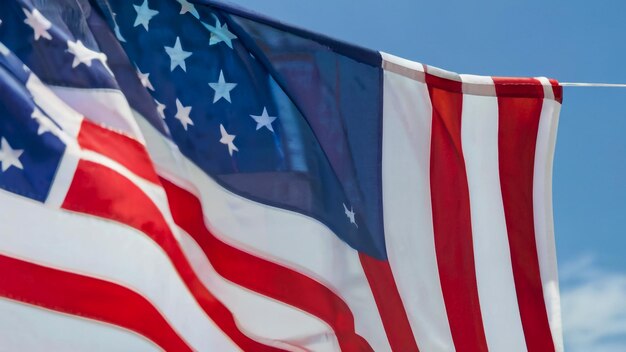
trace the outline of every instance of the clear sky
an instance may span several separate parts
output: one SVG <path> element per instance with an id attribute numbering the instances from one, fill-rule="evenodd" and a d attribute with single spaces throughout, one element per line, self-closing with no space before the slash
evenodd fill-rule
<path id="1" fill-rule="evenodd" d="M 346 41 L 460 73 L 506 76 L 547 76 L 563 82 L 603 82 L 626 83 L 626 0 L 581 1 L 527 0 L 475 0 L 425 1 L 411 0 L 231 0 L 232 3 L 289 23 Z M 565 88 L 554 167 L 554 210 L 567 352 L 589 351 L 600 352 L 626 351 L 626 196 L 626 89 L 580 88 Z"/>

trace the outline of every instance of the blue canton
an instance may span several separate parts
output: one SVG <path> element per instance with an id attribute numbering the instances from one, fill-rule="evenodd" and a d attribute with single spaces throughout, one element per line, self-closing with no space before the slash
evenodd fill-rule
<path id="1" fill-rule="evenodd" d="M 267 57 L 259 50 L 250 50 L 249 38 L 228 15 L 204 5 L 196 4 L 186 8 L 181 2 L 144 0 L 111 0 L 101 7 L 110 25 L 124 40 L 122 44 L 129 58 L 137 68 L 145 89 L 152 95 L 162 113 L 171 137 L 183 153 L 216 181 L 232 191 L 256 201 L 294 211 L 316 218 L 354 248 L 381 259 L 386 258 L 380 206 L 380 186 L 361 190 L 356 178 L 361 170 L 355 170 L 351 160 L 337 154 L 336 147 L 347 151 L 350 146 L 337 135 L 332 137 L 337 143 L 326 148 L 320 142 L 334 142 L 314 129 L 318 116 L 304 116 L 275 74 L 263 61 Z M 359 79 L 378 88 L 379 80 L 377 67 L 372 76 Z M 368 162 L 375 177 L 380 173 L 375 151 Z M 333 111 L 327 109 L 329 116 L 319 116 L 320 120 L 336 118 Z M 373 126 L 380 127 L 375 119 L 370 119 Z M 307 84 L 326 84 L 320 81 Z M 358 130 L 358 121 L 352 120 Z M 375 106 L 372 113 L 379 114 Z M 369 149 L 360 151 L 367 155 Z M 348 101 L 352 98 L 346 93 Z"/>

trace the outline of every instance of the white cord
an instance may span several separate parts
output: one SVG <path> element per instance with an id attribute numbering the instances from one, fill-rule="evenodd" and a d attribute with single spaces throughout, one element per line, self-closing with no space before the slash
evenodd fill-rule
<path id="1" fill-rule="evenodd" d="M 600 87 L 621 88 L 626 88 L 626 84 L 622 84 L 602 83 L 581 83 L 563 82 L 559 82 L 559 85 L 566 87 Z"/>

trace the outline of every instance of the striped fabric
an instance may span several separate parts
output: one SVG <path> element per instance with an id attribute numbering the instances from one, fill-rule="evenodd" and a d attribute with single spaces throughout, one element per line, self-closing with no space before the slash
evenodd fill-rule
<path id="1" fill-rule="evenodd" d="M 0 102 L 0 351 L 463 351 L 563 351 L 551 199 L 552 164 L 563 89 L 556 82 L 543 78 L 502 78 L 455 74 L 383 53 L 370 53 L 209 1 L 161 0 L 112 1 L 56 0 L 37 7 L 38 1 L 14 0 L 1 10 L 0 16 L 13 33 L 0 38 Z M 211 89 L 194 83 L 210 70 L 190 60 L 184 68 L 167 59 L 164 71 L 140 71 L 166 51 L 135 39 L 133 30 L 174 36 L 190 35 L 192 28 L 208 33 L 191 55 L 208 55 L 219 45 L 219 58 L 234 50 L 260 93 L 245 102 L 268 102 L 269 116 L 279 115 L 274 122 L 245 117 L 251 133 L 281 136 L 278 156 L 292 157 L 290 166 L 247 173 L 246 148 L 266 151 L 266 144 L 253 144 L 232 120 L 197 113 L 207 101 L 209 108 L 239 109 L 237 90 L 193 101 L 190 90 Z M 270 196 L 241 184 L 258 180 L 261 189 L 266 175 L 283 180 L 284 189 Z M 293 64 L 314 51 L 314 59 L 332 57 L 338 68 L 316 63 L 312 71 Z M 314 191 L 306 197 L 309 210 L 289 196 L 305 182 Z M 288 143 L 309 134 L 319 147 L 296 150 Z M 169 12 L 181 22 L 161 27 L 148 19 Z M 278 38 L 260 25 L 308 40 L 270 40 Z M 319 191 L 314 187 L 326 174 L 331 169 L 334 179 Z M 92 55 L 77 55 L 81 35 Z M 303 76 L 315 78 L 313 86 L 294 87 Z M 133 22 L 121 23 L 131 5 Z M 214 34 L 226 25 L 232 36 Z M 373 103 L 363 98 L 372 91 L 378 96 Z M 81 12 L 80 25 L 71 24 L 75 14 Z M 191 124 L 180 116 L 186 105 Z M 350 82 L 371 84 L 361 90 Z M 351 165 L 342 169 L 345 152 Z M 248 115 L 265 116 L 265 108 Z M 358 105 L 369 107 L 362 116 Z"/>
<path id="2" fill-rule="evenodd" d="M 496 78 L 455 74 L 385 55 L 383 171 L 387 244 L 390 262 L 414 332 L 422 350 L 531 351 L 562 350 L 556 264 L 551 205 L 551 167 L 562 92 L 557 83 L 543 78 L 533 79 Z"/>

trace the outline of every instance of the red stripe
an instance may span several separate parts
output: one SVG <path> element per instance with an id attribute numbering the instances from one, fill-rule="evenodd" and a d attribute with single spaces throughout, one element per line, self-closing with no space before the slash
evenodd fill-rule
<path id="1" fill-rule="evenodd" d="M 231 312 L 206 289 L 190 266 L 172 233 L 159 210 L 151 200 L 132 182 L 111 169 L 92 162 L 80 160 L 74 178 L 62 207 L 66 209 L 96 216 L 120 222 L 143 232 L 155 241 L 167 254 L 179 274 L 202 308 L 213 321 L 238 345 L 245 351 L 278 351 L 279 349 L 261 344 L 251 339 L 242 333 L 237 326 Z"/>
<path id="2" fill-rule="evenodd" d="M 537 86 L 537 80 L 533 78 L 520 78 L 498 77 L 492 77 L 495 83 L 497 81 L 498 88 L 496 94 L 499 97 L 512 97 L 537 98 L 542 99 L 544 96 L 543 86 Z"/>
<path id="3" fill-rule="evenodd" d="M 391 349 L 394 351 L 418 352 L 419 350 L 411 329 L 406 312 L 399 293 L 388 261 L 384 261 L 373 258 L 365 254 L 359 254 L 360 261 L 375 299 Z"/>
<path id="4" fill-rule="evenodd" d="M 156 309 L 144 298 L 138 294 L 122 286 L 106 281 L 46 267 L 5 256 L 0 254 L 0 296 L 52 310 L 100 321 L 122 327 L 142 335 L 155 343 L 166 351 L 193 351 L 172 328 Z"/>
<path id="5" fill-rule="evenodd" d="M 371 351 L 372 349 L 364 339 L 355 332 L 354 318 L 348 306 L 343 300 L 322 284 L 308 277 L 290 269 L 252 255 L 229 245 L 221 241 L 206 229 L 201 204 L 196 196 L 166 180 L 160 179 L 166 191 L 174 220 L 182 228 L 194 238 L 218 273 L 225 278 L 248 289 L 298 308 L 323 320 L 332 327 L 338 339 L 342 351 Z"/>
<path id="6" fill-rule="evenodd" d="M 483 326 L 476 281 L 470 211 L 469 194 L 466 172 L 461 143 L 461 119 L 463 98 L 461 93 L 462 83 L 448 80 L 447 84 L 457 84 L 444 90 L 430 85 L 432 81 L 440 83 L 439 78 L 426 74 L 426 82 L 428 86 L 433 109 L 430 170 L 432 207 L 435 249 L 443 295 L 453 340 L 457 351 L 487 351 L 487 345 Z"/>
<path id="7" fill-rule="evenodd" d="M 529 351 L 554 351 L 555 349 L 549 326 L 542 288 L 534 228 L 533 197 L 533 181 L 536 141 L 543 98 L 522 98 L 500 97 L 499 92 L 510 80 L 504 81 L 495 79 L 499 111 L 499 163 L 501 187 L 515 283 L 519 308 L 527 346 Z M 543 87 L 537 80 L 534 87 L 537 92 L 543 92 Z"/>
<path id="8" fill-rule="evenodd" d="M 137 175 L 145 179 L 154 183 L 158 183 L 158 178 L 154 170 L 152 162 L 148 155 L 144 145 L 133 139 L 97 125 L 85 119 L 83 119 L 78 137 L 78 141 L 82 148 L 97 152 L 114 160 L 121 164 Z"/>
<path id="9" fill-rule="evenodd" d="M 562 104 L 563 96 L 563 88 L 556 80 L 552 79 L 549 80 L 552 86 L 554 96 L 556 101 Z"/>
<path id="10" fill-rule="evenodd" d="M 426 73 L 426 82 L 430 88 L 435 88 L 439 90 L 444 90 L 450 93 L 457 93 L 461 94 L 463 91 L 463 87 L 461 82 L 459 81 L 441 77 L 428 73 Z M 428 66 L 424 65 L 427 72 L 428 70 Z"/>

